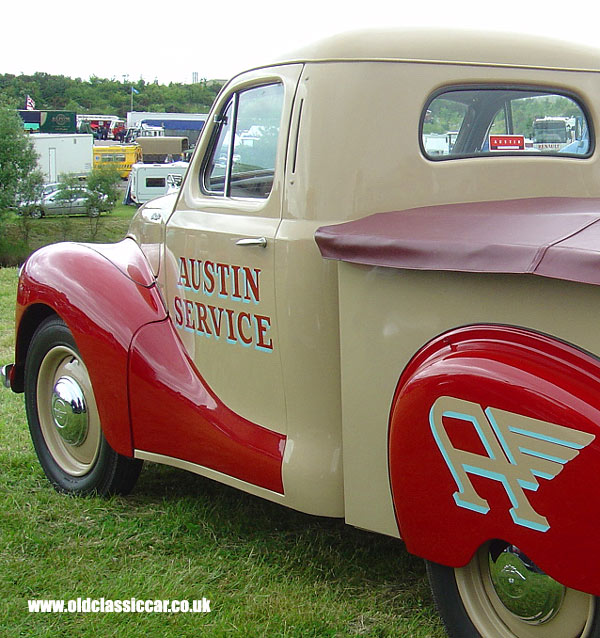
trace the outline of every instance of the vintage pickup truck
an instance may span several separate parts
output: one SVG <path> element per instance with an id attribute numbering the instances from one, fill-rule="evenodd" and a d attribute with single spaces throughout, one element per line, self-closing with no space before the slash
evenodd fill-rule
<path id="1" fill-rule="evenodd" d="M 3 367 L 4 383 L 24 395 L 33 442 L 46 475 L 58 490 L 73 493 L 127 493 L 133 486 L 143 460 L 175 465 L 304 512 L 345 519 L 350 525 L 401 538 L 410 552 L 425 558 L 436 602 L 450 636 L 505 638 L 599 638 L 600 630 L 600 393 L 600 156 L 594 139 L 600 122 L 600 52 L 565 43 L 496 34 L 385 31 L 338 36 L 232 78 L 217 98 L 179 192 L 147 203 L 134 217 L 127 238 L 114 245 L 57 244 L 35 252 L 22 268 L 18 289 L 15 362 Z"/>

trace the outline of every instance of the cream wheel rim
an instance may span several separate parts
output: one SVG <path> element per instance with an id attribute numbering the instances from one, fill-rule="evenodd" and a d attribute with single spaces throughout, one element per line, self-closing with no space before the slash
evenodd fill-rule
<path id="1" fill-rule="evenodd" d="M 38 415 L 41 431 L 48 449 L 53 459 L 64 472 L 73 476 L 84 476 L 93 466 L 99 452 L 101 437 L 100 421 L 88 372 L 78 354 L 70 346 L 58 345 L 50 349 L 41 362 L 37 382 L 37 397 Z"/>
<path id="2" fill-rule="evenodd" d="M 499 638 L 585 638 L 590 635 L 595 607 L 595 598 L 591 595 L 567 588 L 563 588 L 554 581 L 558 588 L 563 590 L 560 596 L 556 594 L 556 588 L 549 595 L 546 591 L 542 592 L 543 602 L 535 601 L 535 579 L 530 579 L 529 591 L 511 590 L 514 598 L 522 597 L 524 605 L 533 604 L 534 609 L 533 613 L 517 612 L 518 605 L 512 604 L 500 590 L 499 579 L 506 578 L 525 581 L 529 576 L 518 562 L 509 566 L 515 572 L 502 575 L 494 574 L 494 567 L 489 550 L 490 544 L 485 544 L 466 567 L 455 569 L 457 586 L 466 611 L 474 625 L 483 636 L 493 636 Z M 530 563 L 525 562 L 530 570 L 550 580 L 550 578 Z M 548 595 L 552 597 L 552 604 L 545 602 Z M 519 587 L 519 583 L 515 582 L 514 587 Z"/>

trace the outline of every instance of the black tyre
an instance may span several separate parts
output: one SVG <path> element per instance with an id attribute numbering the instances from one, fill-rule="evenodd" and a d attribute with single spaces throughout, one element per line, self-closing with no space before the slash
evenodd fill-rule
<path id="1" fill-rule="evenodd" d="M 126 494 L 132 489 L 141 469 L 142 461 L 124 457 L 113 450 L 104 437 L 89 375 L 70 331 L 59 317 L 50 317 L 40 324 L 33 337 L 28 351 L 25 368 L 25 400 L 30 432 L 37 455 L 47 477 L 58 491 L 76 494 Z"/>
<path id="2" fill-rule="evenodd" d="M 450 638 L 600 638 L 600 605 L 594 596 L 564 587 L 545 574 L 513 546 L 497 541 L 483 546 L 466 567 L 455 569 L 432 563 L 427 563 L 427 570 L 435 602 Z"/>
<path id="3" fill-rule="evenodd" d="M 43 212 L 41 208 L 37 208 L 32 209 L 29 215 L 31 218 L 38 219 L 42 217 L 43 216 Z"/>

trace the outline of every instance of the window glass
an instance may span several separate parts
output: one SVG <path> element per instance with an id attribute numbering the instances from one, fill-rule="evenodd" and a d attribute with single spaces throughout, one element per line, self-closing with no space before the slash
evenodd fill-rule
<path id="1" fill-rule="evenodd" d="M 531 154 L 589 156 L 592 149 L 590 130 L 584 110 L 572 97 L 548 91 L 497 87 L 453 89 L 440 94 L 429 102 L 423 114 L 421 125 L 423 150 L 430 159 L 513 153 L 527 153 Z"/>
<path id="2" fill-rule="evenodd" d="M 283 85 L 275 84 L 246 90 L 233 95 L 220 119 L 220 125 L 216 141 L 204 174 L 204 187 L 209 192 L 233 197 L 254 198 L 266 198 L 272 189 L 278 140 L 283 104 Z"/>
<path id="3" fill-rule="evenodd" d="M 283 86 L 279 84 L 246 91 L 240 94 L 233 156 L 231 196 L 243 197 L 267 197 L 272 188 L 278 139 L 283 101 Z"/>
<path id="4" fill-rule="evenodd" d="M 165 178 L 159 177 L 147 177 L 146 180 L 146 187 L 165 187 L 166 183 Z"/>
<path id="5" fill-rule="evenodd" d="M 233 101 L 227 105 L 223 114 L 220 118 L 219 133 L 205 176 L 205 188 L 212 193 L 224 193 L 225 181 L 225 176 L 231 140 L 232 123 Z"/>

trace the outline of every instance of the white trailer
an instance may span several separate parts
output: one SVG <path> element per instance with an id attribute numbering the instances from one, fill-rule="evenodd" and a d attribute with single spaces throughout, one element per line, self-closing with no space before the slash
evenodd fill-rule
<path id="1" fill-rule="evenodd" d="M 40 133 L 29 136 L 38 155 L 38 165 L 47 183 L 58 181 L 62 175 L 73 175 L 85 178 L 92 170 L 93 154 L 93 134 L 58 134 Z"/>
<path id="2" fill-rule="evenodd" d="M 177 181 L 175 176 L 183 176 L 187 170 L 189 164 L 186 162 L 179 161 L 166 164 L 151 164 L 137 163 L 133 165 L 129 178 L 124 203 L 129 204 L 134 203 L 140 205 L 157 197 L 167 194 L 170 185 L 172 186 Z"/>
<path id="3" fill-rule="evenodd" d="M 140 126 L 144 122 L 150 120 L 161 120 L 161 122 L 166 122 L 176 120 L 181 120 L 205 122 L 207 118 L 207 114 L 191 113 L 178 113 L 156 112 L 141 112 L 131 111 L 127 113 L 127 127 L 132 128 Z"/>

